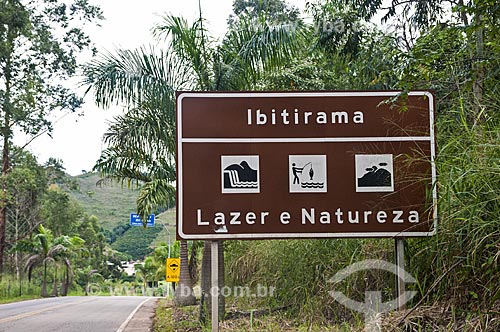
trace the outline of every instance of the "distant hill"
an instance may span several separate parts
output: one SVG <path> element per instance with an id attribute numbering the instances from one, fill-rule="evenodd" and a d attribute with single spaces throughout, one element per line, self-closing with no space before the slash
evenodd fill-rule
<path id="1" fill-rule="evenodd" d="M 136 200 L 139 189 L 133 188 L 129 189 L 126 185 L 122 186 L 116 183 L 99 186 L 96 185 L 100 178 L 97 173 L 88 173 L 72 177 L 77 181 L 80 190 L 70 192 L 71 196 L 77 200 L 81 205 L 86 213 L 90 215 L 95 215 L 104 229 L 110 230 L 119 225 L 126 225 L 129 221 L 129 214 L 136 211 Z"/>
<path id="2" fill-rule="evenodd" d="M 160 214 L 155 217 L 155 226 L 146 228 L 138 226 L 131 227 L 119 237 L 111 245 L 112 249 L 128 254 L 133 260 L 142 259 L 146 255 L 152 252 L 155 246 L 164 243 L 168 244 L 170 238 L 170 243 L 173 247 L 175 240 L 175 209 L 170 209 Z"/>
<path id="3" fill-rule="evenodd" d="M 162 228 L 158 235 L 152 245 L 157 245 L 161 243 L 168 243 L 170 238 L 171 245 L 173 245 L 176 239 L 176 208 L 172 208 L 163 212 L 156 217 L 156 222 L 158 226 Z"/>
<path id="4" fill-rule="evenodd" d="M 110 231 L 119 226 L 123 226 L 123 232 L 112 240 L 111 247 L 112 248 L 128 255 L 133 259 L 143 259 L 145 255 L 151 252 L 153 247 L 161 243 L 168 243 L 170 238 L 171 245 L 174 245 L 176 231 L 175 226 L 175 219 L 176 215 L 175 208 L 170 209 L 156 216 L 155 227 L 145 229 L 142 227 L 129 227 L 129 223 L 130 213 L 135 212 L 136 208 L 136 200 L 139 190 L 135 187 L 130 189 L 126 186 L 122 186 L 119 184 L 112 184 L 101 186 L 95 186 L 100 178 L 96 173 L 88 173 L 73 177 L 79 186 L 79 191 L 74 191 L 70 192 L 71 196 L 78 201 L 88 215 L 95 215 L 104 229 Z"/>
<path id="5" fill-rule="evenodd" d="M 153 251 L 152 244 L 155 240 L 161 231 L 161 225 L 157 225 L 153 227 L 144 228 L 140 226 L 135 226 L 130 228 L 121 236 L 116 239 L 116 241 L 111 244 L 111 248 L 113 249 L 129 255 L 132 260 L 143 260 L 145 256 Z"/>

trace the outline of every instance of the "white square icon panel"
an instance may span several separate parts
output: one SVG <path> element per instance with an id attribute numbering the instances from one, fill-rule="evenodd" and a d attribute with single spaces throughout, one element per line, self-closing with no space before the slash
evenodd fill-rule
<path id="1" fill-rule="evenodd" d="M 355 155 L 356 185 L 356 192 L 394 192 L 393 160 L 393 154 L 367 154 L 365 155 Z"/>
<path id="2" fill-rule="evenodd" d="M 327 166 L 326 162 L 327 160 L 326 155 L 289 155 L 289 193 L 327 193 Z"/>
<path id="3" fill-rule="evenodd" d="M 247 155 L 245 156 L 221 156 L 221 181 L 222 193 L 260 193 L 259 155 Z"/>

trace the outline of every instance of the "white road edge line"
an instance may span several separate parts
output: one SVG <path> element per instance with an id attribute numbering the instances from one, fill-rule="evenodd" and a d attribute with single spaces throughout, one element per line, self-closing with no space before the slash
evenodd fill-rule
<path id="1" fill-rule="evenodd" d="M 123 332 L 126 327 L 136 313 L 147 301 L 151 300 L 151 298 L 148 298 L 139 304 L 131 313 L 127 318 L 121 325 L 116 332 Z"/>

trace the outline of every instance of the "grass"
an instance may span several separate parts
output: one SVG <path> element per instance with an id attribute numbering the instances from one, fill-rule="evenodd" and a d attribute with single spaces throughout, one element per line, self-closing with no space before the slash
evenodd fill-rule
<path id="1" fill-rule="evenodd" d="M 4 304 L 17 302 L 29 300 L 38 299 L 42 297 L 39 295 L 21 295 L 23 296 L 7 297 L 0 297 L 0 304 Z"/>
<path id="2" fill-rule="evenodd" d="M 138 189 L 133 188 L 129 189 L 126 185 L 122 186 L 116 183 L 100 186 L 95 185 L 101 178 L 95 173 L 87 173 L 73 177 L 79 184 L 79 191 L 70 192 L 70 195 L 80 203 L 86 213 L 90 215 L 95 215 L 104 229 L 111 230 L 116 226 L 123 224 L 128 224 L 130 214 L 136 211 L 136 201 Z"/>
<path id="3" fill-rule="evenodd" d="M 163 299 L 158 302 L 155 314 L 153 331 L 156 332 L 191 331 L 203 331 L 202 327 L 196 319 L 197 306 L 192 306 L 180 308 L 174 307 L 171 300 L 167 299 Z"/>
<path id="4" fill-rule="evenodd" d="M 346 324 L 338 326 L 313 323 L 307 323 L 302 319 L 298 317 L 290 317 L 286 312 L 276 311 L 270 312 L 267 309 L 251 311 L 236 311 L 235 306 L 241 303 L 236 303 L 233 299 L 227 298 L 228 309 L 225 321 L 219 322 L 219 331 L 236 332 L 246 332 L 251 331 L 255 332 L 274 331 L 293 332 L 291 331 L 307 332 L 346 331 L 361 331 L 362 327 L 353 327 Z M 199 306 L 177 307 L 173 306 L 172 300 L 164 299 L 159 301 L 156 311 L 153 330 L 155 332 L 207 332 L 211 331 L 210 322 L 205 325 L 200 324 L 198 320 Z"/>
<path id="5" fill-rule="evenodd" d="M 152 242 L 152 246 L 156 246 L 162 243 L 168 243 L 169 238 L 172 246 L 176 240 L 176 209 L 172 208 L 156 216 L 156 224 L 163 229 L 158 233 L 156 239 Z"/>
<path id="6" fill-rule="evenodd" d="M 41 293 L 39 284 L 34 283 L 29 283 L 24 279 L 20 289 L 19 283 L 14 276 L 8 274 L 4 274 L 2 280 L 0 283 L 0 304 L 15 302 L 34 299 L 39 298 Z"/>
<path id="7" fill-rule="evenodd" d="M 479 312 L 471 313 L 466 311 L 462 311 L 456 307 L 441 303 L 436 303 L 429 306 L 423 306 L 403 311 L 394 312 L 384 317 L 382 324 L 385 328 L 384 330 L 397 332 L 444 331 L 481 331 L 485 332 L 488 331 L 495 332 L 500 331 L 500 301 L 496 305 L 487 312 Z"/>
<path id="8" fill-rule="evenodd" d="M 489 311 L 472 315 L 470 313 L 461 311 L 454 307 L 443 303 L 436 303 L 433 305 L 392 312 L 381 316 L 381 331 L 405 332 L 440 331 L 461 331 L 470 332 L 474 331 L 495 332 L 500 330 L 500 302 Z M 225 321 L 219 322 L 219 330 L 230 332 L 257 332 L 278 331 L 289 332 L 293 331 L 306 332 L 324 332 L 328 331 L 347 332 L 364 331 L 364 322 L 359 321 L 352 325 L 346 322 L 335 324 L 323 324 L 307 322 L 301 317 L 292 317 L 285 311 L 255 310 L 253 316 L 249 310 L 243 311 L 235 310 L 236 306 L 247 306 L 240 302 L 236 303 L 233 299 L 226 298 L 228 304 Z M 159 301 L 154 320 L 154 332 L 210 332 L 210 321 L 205 326 L 198 322 L 199 305 L 178 308 L 172 305 L 172 300 L 164 299 Z"/>

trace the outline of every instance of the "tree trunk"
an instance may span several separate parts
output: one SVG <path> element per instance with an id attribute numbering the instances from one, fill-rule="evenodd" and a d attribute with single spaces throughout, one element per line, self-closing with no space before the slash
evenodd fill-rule
<path id="1" fill-rule="evenodd" d="M 4 268 L 4 255 L 6 247 L 6 231 L 7 209 L 7 186 L 6 177 L 10 170 L 9 142 L 11 134 L 11 125 L 10 121 L 11 113 L 11 105 L 10 101 L 12 72 L 12 64 L 11 57 L 13 53 L 13 45 L 15 37 L 9 25 L 7 25 L 7 40 L 6 44 L 9 48 L 6 51 L 7 57 L 6 55 L 5 65 L 3 70 L 3 74 L 5 78 L 5 86 L 4 101 L 2 106 L 2 110 L 4 114 L 3 122 L 3 126 L 1 133 L 3 137 L 2 158 L 1 185 L 2 193 L 2 197 L 0 201 L 0 282 L 2 279 Z"/>
<path id="2" fill-rule="evenodd" d="M 17 249 L 14 253 L 15 267 L 16 274 L 16 278 L 19 283 L 21 282 L 21 278 L 20 269 L 21 271 L 20 264 L 20 258 L 19 256 L 20 254 L 18 250 Z M 18 224 L 18 219 L 16 214 L 15 223 L 15 239 L 18 239 L 19 235 L 19 231 L 18 229 L 19 225 Z"/>
<path id="3" fill-rule="evenodd" d="M 51 297 L 56 297 L 58 296 L 57 279 L 57 267 L 55 267 L 55 269 L 53 281 L 53 287 L 51 295 Z"/>
<path id="4" fill-rule="evenodd" d="M 68 266 L 67 265 L 65 271 L 64 275 L 64 279 L 62 283 L 61 290 L 61 296 L 67 296 L 69 288 L 69 286 L 71 282 L 70 274 L 70 270 Z"/>
<path id="5" fill-rule="evenodd" d="M 188 255 L 187 240 L 180 240 L 180 279 L 177 287 L 174 293 L 174 302 L 176 306 L 184 306 L 193 305 L 197 302 L 193 292 L 192 286 L 192 282 L 189 271 L 188 260 Z"/>
<path id="6" fill-rule="evenodd" d="M 4 255 L 6 247 L 6 217 L 7 211 L 6 207 L 7 203 L 5 198 L 2 198 L 0 204 L 0 266 L 0 282 L 3 276 L 4 266 Z M 8 143 L 4 138 L 3 156 L 2 167 L 2 197 L 6 197 L 7 193 L 6 182 L 5 178 L 7 174 L 8 156 Z"/>
<path id="7" fill-rule="evenodd" d="M 192 283 L 194 286 L 198 281 L 198 271 L 196 255 L 198 245 L 199 241 L 193 241 L 192 244 L 192 249 L 190 254 L 189 263 L 189 270 Z"/>
<path id="8" fill-rule="evenodd" d="M 10 121 L 7 102 L 5 102 L 3 107 L 5 115 L 4 122 L 4 127 L 2 133 L 3 137 L 2 160 L 2 170 L 1 175 L 2 177 L 1 182 L 2 196 L 0 204 L 0 281 L 3 275 L 4 267 L 4 255 L 6 247 L 6 231 L 7 209 L 7 203 L 6 199 L 7 195 L 7 186 L 6 177 L 8 174 L 10 168 L 9 155 L 9 133 Z M 8 95 L 6 91 L 6 100 Z"/>
<path id="9" fill-rule="evenodd" d="M 46 262 L 44 262 L 44 269 L 42 282 L 41 295 L 43 297 L 48 297 L 47 288 L 47 269 Z"/>
<path id="10" fill-rule="evenodd" d="M 485 118 L 485 114 L 482 114 L 483 110 L 484 78 L 485 78 L 485 68 L 483 64 L 484 58 L 484 30 L 482 26 L 482 17 L 478 12 L 475 16 L 476 29 L 475 32 L 476 42 L 475 44 L 476 56 L 474 68 L 474 78 L 473 85 L 474 105 L 473 107 L 474 111 L 474 124 L 475 124 Z"/>

